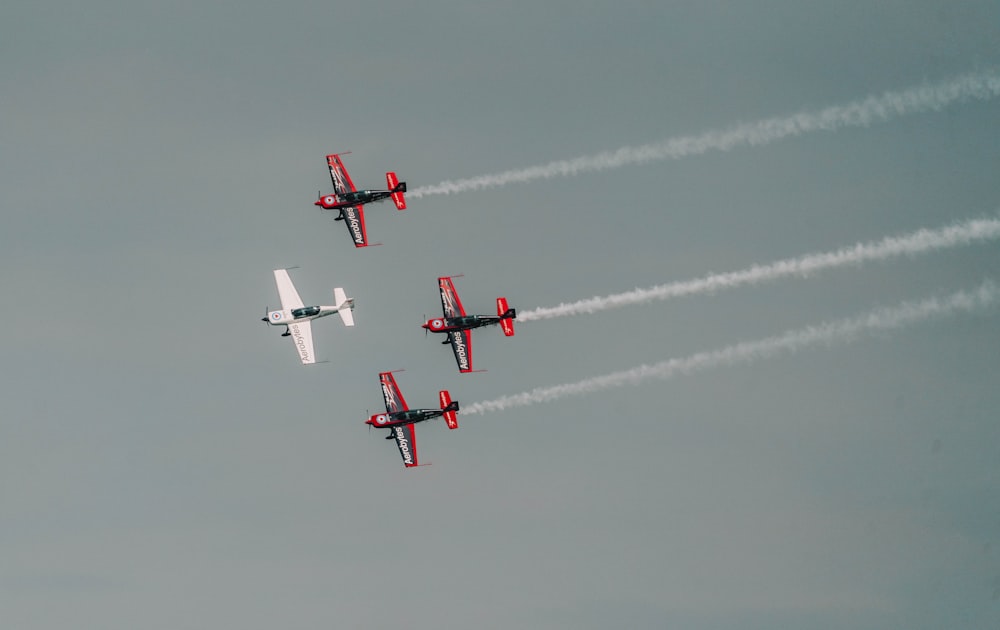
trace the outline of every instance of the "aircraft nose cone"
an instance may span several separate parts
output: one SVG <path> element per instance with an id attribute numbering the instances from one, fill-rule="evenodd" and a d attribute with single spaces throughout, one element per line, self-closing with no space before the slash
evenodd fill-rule
<path id="1" fill-rule="evenodd" d="M 314 202 L 314 205 L 319 206 L 323 205 L 322 204 L 321 200 L 316 200 L 318 201 Z"/>

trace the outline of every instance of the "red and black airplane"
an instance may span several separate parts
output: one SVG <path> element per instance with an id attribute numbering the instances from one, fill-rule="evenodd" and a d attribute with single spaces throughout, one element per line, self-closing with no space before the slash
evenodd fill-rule
<path id="1" fill-rule="evenodd" d="M 365 247 L 369 245 L 366 232 L 363 205 L 391 197 L 398 210 L 406 210 L 404 194 L 407 188 L 405 182 L 399 182 L 395 172 L 386 172 L 387 190 L 356 190 L 339 154 L 327 155 L 327 160 L 335 193 L 321 196 L 314 204 L 325 209 L 339 210 L 340 214 L 335 220 L 344 220 L 350 232 L 356 247 Z"/>
<path id="2" fill-rule="evenodd" d="M 373 415 L 364 423 L 377 428 L 390 428 L 391 434 L 385 439 L 395 439 L 404 464 L 407 468 L 419 466 L 415 438 L 415 424 L 438 417 L 444 417 L 449 429 L 458 429 L 457 413 L 459 406 L 458 401 L 452 401 L 448 390 L 440 390 L 439 395 L 440 409 L 409 409 L 391 372 L 384 372 L 379 375 L 387 413 Z"/>
<path id="3" fill-rule="evenodd" d="M 451 343 L 460 373 L 468 373 L 474 371 L 472 365 L 471 330 L 480 327 L 499 324 L 505 336 L 514 336 L 513 320 L 517 317 L 515 309 L 509 308 L 506 298 L 500 297 L 496 299 L 497 315 L 467 315 L 462 305 L 451 278 L 460 276 L 438 277 L 443 313 L 444 317 L 431 319 L 421 326 L 426 330 L 435 333 L 445 333 L 448 337 L 442 344 Z"/>

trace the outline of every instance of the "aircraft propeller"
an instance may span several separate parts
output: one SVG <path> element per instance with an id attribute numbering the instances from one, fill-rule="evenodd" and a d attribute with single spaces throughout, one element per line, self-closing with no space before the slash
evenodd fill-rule
<path id="1" fill-rule="evenodd" d="M 266 323 L 270 322 L 269 321 L 269 317 L 268 317 L 270 310 L 269 312 L 269 307 L 265 307 L 265 316 L 260 320 Z"/>

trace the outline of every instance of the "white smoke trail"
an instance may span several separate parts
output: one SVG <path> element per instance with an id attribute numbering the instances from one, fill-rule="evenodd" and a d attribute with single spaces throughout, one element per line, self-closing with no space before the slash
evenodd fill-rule
<path id="1" fill-rule="evenodd" d="M 693 280 L 677 282 L 600 297 L 596 297 L 551 307 L 544 307 L 518 313 L 518 321 L 530 321 L 590 313 L 658 300 L 664 300 L 687 295 L 711 293 L 721 289 L 754 284 L 785 277 L 804 277 L 818 271 L 873 261 L 879 261 L 903 255 L 913 255 L 1000 238 L 1000 219 L 976 219 L 935 230 L 923 229 L 905 235 L 885 238 L 878 242 L 860 243 L 834 251 L 781 260 L 765 265 L 757 265 L 743 270 L 710 275 Z"/>
<path id="2" fill-rule="evenodd" d="M 763 145 L 788 137 L 816 131 L 831 131 L 845 127 L 865 126 L 913 113 L 940 110 L 951 104 L 975 99 L 986 100 L 1000 95 L 1000 74 L 990 72 L 964 75 L 942 83 L 912 87 L 901 91 L 888 92 L 843 105 L 829 107 L 820 111 L 800 113 L 786 117 L 778 117 L 738 125 L 727 130 L 716 130 L 693 136 L 686 136 L 639 146 L 627 147 L 572 159 L 555 161 L 543 165 L 462 179 L 445 181 L 436 185 L 418 187 L 407 193 L 411 198 L 464 192 L 556 177 L 569 176 L 658 160 L 677 159 L 716 150 L 727 151 L 738 147 Z"/>
<path id="3" fill-rule="evenodd" d="M 960 291 L 942 299 L 932 298 L 919 302 L 905 302 L 893 308 L 881 308 L 861 316 L 821 324 L 787 332 L 781 335 L 750 342 L 744 342 L 711 351 L 587 379 L 574 383 L 538 388 L 522 393 L 476 403 L 463 407 L 464 414 L 479 414 L 548 402 L 570 396 L 587 394 L 628 385 L 636 385 L 651 379 L 667 380 L 679 375 L 686 375 L 716 367 L 734 365 L 771 357 L 783 352 L 792 352 L 815 345 L 846 341 L 864 332 L 893 330 L 936 317 L 942 317 L 960 312 L 969 312 L 994 305 L 1000 298 L 1000 289 L 988 279 L 975 291 Z"/>

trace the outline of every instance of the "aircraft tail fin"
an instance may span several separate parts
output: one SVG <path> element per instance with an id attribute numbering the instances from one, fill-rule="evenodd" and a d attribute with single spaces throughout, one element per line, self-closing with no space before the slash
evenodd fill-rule
<path id="1" fill-rule="evenodd" d="M 500 324 L 504 334 L 509 337 L 515 335 L 513 320 L 516 319 L 516 310 L 509 307 L 506 298 L 500 296 L 497 300 L 497 314 L 500 318 Z"/>
<path id="2" fill-rule="evenodd" d="M 354 326 L 353 312 L 354 304 L 353 298 L 347 298 L 346 294 L 343 288 L 337 287 L 334 291 L 335 304 L 338 308 L 338 312 L 345 326 Z"/>
<path id="3" fill-rule="evenodd" d="M 457 412 L 459 409 L 459 405 L 458 401 L 452 401 L 448 390 L 441 390 L 439 393 L 439 398 L 441 409 L 445 412 L 443 416 L 447 424 L 449 429 L 458 429 Z"/>
<path id="4" fill-rule="evenodd" d="M 407 189 L 405 182 L 399 182 L 398 178 L 394 172 L 387 172 L 386 177 L 387 185 L 390 192 L 392 193 L 391 197 L 398 210 L 406 210 L 406 205 L 404 194 Z"/>

